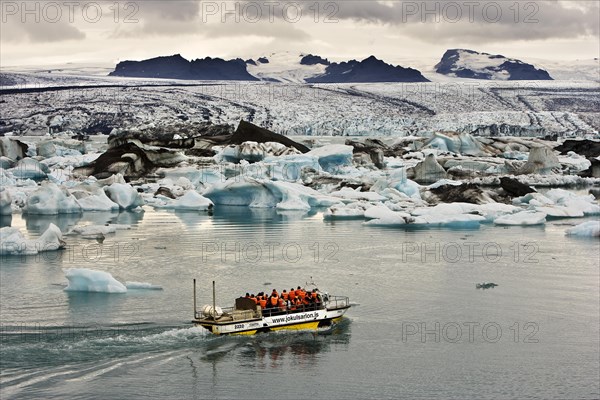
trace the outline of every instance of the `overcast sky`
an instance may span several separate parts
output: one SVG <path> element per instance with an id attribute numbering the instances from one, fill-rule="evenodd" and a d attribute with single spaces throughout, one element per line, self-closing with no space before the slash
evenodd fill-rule
<path id="1" fill-rule="evenodd" d="M 128 59 L 140 59 L 179 53 L 190 59 L 208 56 L 254 58 L 281 50 L 318 54 L 336 61 L 373 55 L 391 62 L 410 64 L 410 60 L 439 59 L 447 48 L 465 48 L 523 59 L 533 58 L 555 60 L 588 59 L 599 57 L 599 32 L 600 18 L 599 1 L 430 1 L 287 1 L 281 0 L 227 2 L 223 1 L 55 1 L 29 2 L 1 0 L 0 66 L 60 64 L 70 62 L 87 62 L 107 65 Z"/>

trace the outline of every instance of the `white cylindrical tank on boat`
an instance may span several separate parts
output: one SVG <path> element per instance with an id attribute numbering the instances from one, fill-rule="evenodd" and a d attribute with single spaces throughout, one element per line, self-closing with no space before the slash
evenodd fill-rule
<path id="1" fill-rule="evenodd" d="M 213 310 L 213 306 L 211 305 L 204 305 L 201 310 L 203 316 L 208 317 L 215 317 L 215 310 Z M 222 309 L 220 307 L 216 306 L 216 318 L 220 317 L 223 313 Z"/>

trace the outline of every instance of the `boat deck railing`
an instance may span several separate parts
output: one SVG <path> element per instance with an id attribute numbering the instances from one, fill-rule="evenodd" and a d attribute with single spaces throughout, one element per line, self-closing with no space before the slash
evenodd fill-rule
<path id="1" fill-rule="evenodd" d="M 345 296 L 337 296 L 327 295 L 322 298 L 323 302 L 297 306 L 293 309 L 288 309 L 282 310 L 278 307 L 261 309 L 258 305 L 256 310 L 239 310 L 233 307 L 222 308 L 222 314 L 216 318 L 216 321 L 222 322 L 231 321 L 242 321 L 246 320 L 259 319 L 263 317 L 267 317 L 285 315 L 317 310 L 330 309 L 337 309 L 349 307 L 349 298 Z M 196 319 L 210 320 L 214 320 L 211 316 L 207 316 L 197 312 Z"/>
<path id="2" fill-rule="evenodd" d="M 333 296 L 329 295 L 326 300 L 325 303 L 326 308 L 331 309 L 347 308 L 350 305 L 349 298 L 345 296 Z"/>

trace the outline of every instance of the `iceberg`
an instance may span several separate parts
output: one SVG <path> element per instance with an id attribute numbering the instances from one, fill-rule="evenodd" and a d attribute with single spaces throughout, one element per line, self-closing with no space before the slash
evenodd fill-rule
<path id="1" fill-rule="evenodd" d="M 62 233 L 58 227 L 51 223 L 45 232 L 38 239 L 26 239 L 19 229 L 11 227 L 5 227 L 0 229 L 0 255 L 34 255 L 40 252 L 57 250 L 64 247 L 65 243 L 62 239 Z"/>
<path id="2" fill-rule="evenodd" d="M 317 156 L 319 164 L 324 171 L 332 173 L 338 171 L 340 167 L 348 166 L 352 165 L 353 152 L 354 148 L 353 146 L 337 144 L 329 144 L 309 151 L 306 155 L 313 156 Z"/>
<path id="3" fill-rule="evenodd" d="M 12 213 L 12 199 L 10 194 L 8 190 L 7 191 L 5 187 L 1 187 L 3 188 L 0 188 L 0 215 L 11 215 Z"/>
<path id="4" fill-rule="evenodd" d="M 113 278 L 113 276 L 109 273 L 102 271 L 80 268 L 74 268 L 65 270 L 65 275 L 69 282 L 64 291 L 85 292 L 110 293 L 126 293 L 127 289 L 125 285 Z"/>
<path id="5" fill-rule="evenodd" d="M 364 211 L 374 206 L 371 204 L 366 202 L 358 201 L 360 202 L 355 202 L 345 205 L 335 205 L 330 207 L 324 212 L 323 216 L 324 220 L 349 219 L 363 219 L 366 212 Z"/>
<path id="6" fill-rule="evenodd" d="M 523 211 L 516 213 L 502 216 L 495 219 L 494 222 L 497 225 L 521 225 L 525 226 L 530 225 L 540 225 L 545 224 L 546 220 L 546 214 L 542 212 L 532 211 Z"/>
<path id="7" fill-rule="evenodd" d="M 144 202 L 142 198 L 135 188 L 128 184 L 114 183 L 104 189 L 109 199 L 118 205 L 120 209 L 128 210 L 133 209 L 144 204 Z"/>
<path id="8" fill-rule="evenodd" d="M 588 221 L 590 222 L 585 222 L 574 227 L 566 230 L 566 235 L 569 236 L 592 237 L 600 237 L 600 221 Z"/>
<path id="9" fill-rule="evenodd" d="M 27 214 L 47 215 L 82 213 L 82 209 L 75 197 L 71 195 L 64 189 L 51 182 L 45 182 L 27 198 L 23 212 Z"/>
<path id="10" fill-rule="evenodd" d="M 407 178 L 406 170 L 403 168 L 400 169 L 392 170 L 387 178 L 379 178 L 371 188 L 371 191 L 381 193 L 387 188 L 394 189 L 401 193 L 403 193 L 414 200 L 421 200 L 420 185 L 413 181 L 408 179 Z"/>
<path id="11" fill-rule="evenodd" d="M 181 197 L 174 200 L 172 200 L 162 196 L 163 202 L 158 202 L 154 204 L 154 207 L 159 208 L 187 211 L 205 211 L 211 209 L 214 205 L 211 200 L 201 195 L 194 190 L 190 190 Z"/>
<path id="12" fill-rule="evenodd" d="M 117 224 L 108 224 L 106 225 L 80 225 L 76 226 L 72 229 L 70 233 L 74 233 L 79 234 L 83 236 L 88 236 L 105 235 L 109 234 L 114 233 L 118 230 L 126 230 L 131 228 L 131 225 Z"/>
<path id="13" fill-rule="evenodd" d="M 360 188 L 354 189 L 348 187 L 344 187 L 337 191 L 330 193 L 331 196 L 338 197 L 345 200 L 361 200 L 375 202 L 383 201 L 388 200 L 388 198 L 378 193 L 374 192 L 361 192 Z"/>
<path id="14" fill-rule="evenodd" d="M 257 179 L 246 177 L 236 177 L 210 187 L 203 195 L 213 201 L 214 204 L 221 205 L 247 206 L 255 208 L 276 208 L 282 210 L 308 210 L 314 207 L 329 207 L 341 201 L 339 199 L 321 194 L 313 189 L 295 183 Z"/>
<path id="15" fill-rule="evenodd" d="M 41 163 L 34 159 L 30 158 L 25 158 L 18 161 L 14 168 L 10 169 L 10 171 L 16 179 L 30 179 L 34 180 L 39 181 L 43 180 L 47 178 L 50 171 L 46 165 Z"/>
<path id="16" fill-rule="evenodd" d="M 70 193 L 75 197 L 77 202 L 83 211 L 118 211 L 120 207 L 108 197 L 103 189 L 95 184 L 88 185 L 84 184 L 70 189 Z"/>

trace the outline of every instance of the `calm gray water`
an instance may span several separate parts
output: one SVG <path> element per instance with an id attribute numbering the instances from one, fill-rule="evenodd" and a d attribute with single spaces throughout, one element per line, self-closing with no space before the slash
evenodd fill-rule
<path id="1" fill-rule="evenodd" d="M 497 227 L 486 225 L 477 230 L 402 230 L 362 226 L 361 221 L 323 222 L 321 213 L 306 214 L 219 207 L 214 215 L 150 211 L 140 214 L 89 213 L 81 217 L 40 218 L 13 216 L 10 223 L 35 237 L 52 221 L 64 231 L 75 224 L 112 222 L 132 224 L 132 229 L 108 236 L 102 244 L 76 236 L 67 236 L 68 250 L 25 257 L 3 257 L 0 270 L 1 340 L 0 398 L 197 398 L 373 398 L 599 398 L 599 240 L 564 237 L 567 226 L 584 220 L 555 220 L 542 227 Z M 209 303 L 211 280 L 217 280 L 217 303 L 226 306 L 243 293 L 288 288 L 309 281 L 311 276 L 322 290 L 350 297 L 353 304 L 344 322 L 332 329 L 311 333 L 280 333 L 249 337 L 215 337 L 189 325 L 192 315 L 192 277 L 199 280 L 199 305 Z M 110 272 L 117 280 L 149 282 L 164 290 L 131 290 L 124 294 L 65 293 L 64 268 L 91 268 Z M 477 291 L 475 283 L 496 282 L 498 288 Z"/>

